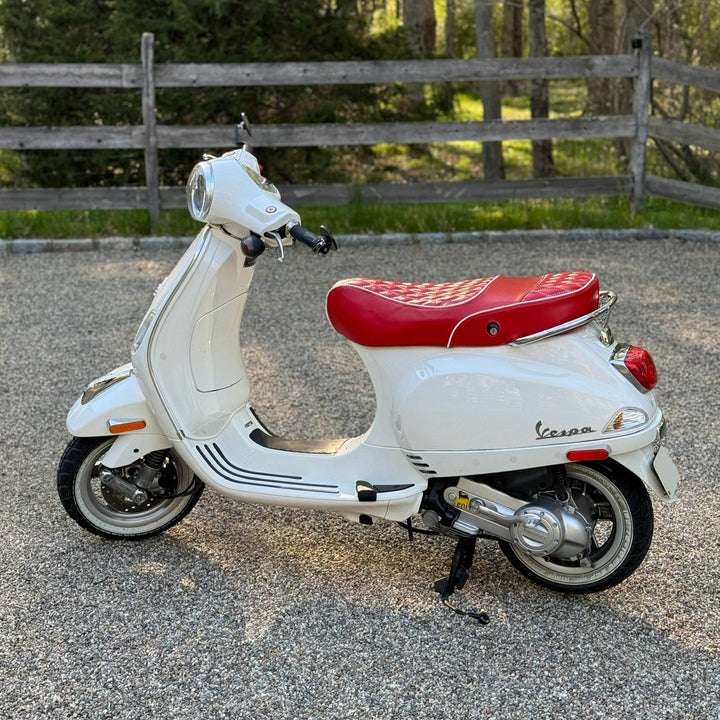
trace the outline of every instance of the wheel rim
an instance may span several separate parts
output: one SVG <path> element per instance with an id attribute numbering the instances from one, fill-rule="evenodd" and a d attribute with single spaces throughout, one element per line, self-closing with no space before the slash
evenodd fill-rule
<path id="1" fill-rule="evenodd" d="M 110 438 L 101 444 L 85 458 L 78 470 L 74 487 L 74 494 L 77 507 L 88 521 L 103 531 L 118 535 L 130 536 L 151 533 L 168 524 L 192 501 L 192 494 L 171 498 L 151 497 L 142 505 L 133 504 L 103 484 L 99 476 L 104 456 L 114 442 L 114 438 Z M 169 466 L 177 479 L 177 488 L 189 488 L 193 480 L 192 475 L 187 467 L 179 461 L 171 449 L 168 453 Z"/>
<path id="2" fill-rule="evenodd" d="M 553 585 L 582 586 L 601 582 L 615 571 L 624 562 L 633 546 L 633 522 L 631 509 L 622 491 L 605 476 L 591 468 L 579 465 L 569 465 L 566 470 L 573 496 L 577 504 L 592 515 L 594 522 L 590 551 L 584 560 L 579 558 L 568 560 L 550 557 L 531 556 L 514 546 L 510 546 L 514 555 L 532 574 Z"/>

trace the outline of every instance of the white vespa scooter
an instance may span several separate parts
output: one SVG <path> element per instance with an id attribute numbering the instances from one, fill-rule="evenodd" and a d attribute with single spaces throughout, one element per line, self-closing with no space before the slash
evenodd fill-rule
<path id="1" fill-rule="evenodd" d="M 312 441 L 276 437 L 260 421 L 249 404 L 250 388 L 239 342 L 240 324 L 257 259 L 268 245 L 283 257 L 283 246 L 297 240 L 323 255 L 337 246 L 325 227 L 319 238 L 302 227 L 297 213 L 281 202 L 279 191 L 262 176 L 256 158 L 244 147 L 218 158 L 207 157 L 192 172 L 187 189 L 189 211 L 204 227 L 157 292 L 134 340 L 131 362 L 90 383 L 68 414 L 67 426 L 73 436 L 59 464 L 58 490 L 67 513 L 84 528 L 107 538 L 142 538 L 164 531 L 189 514 L 206 485 L 223 494 L 247 502 L 327 510 L 368 525 L 377 519 L 398 521 L 413 535 L 412 517 L 420 513 L 427 532 L 447 534 L 459 540 L 448 577 L 435 587 L 446 597 L 465 583 L 478 538 L 495 539 L 517 570 L 541 585 L 574 594 L 604 590 L 623 580 L 640 565 L 650 545 L 653 528 L 651 496 L 673 500 L 680 477 L 663 443 L 664 421 L 652 390 L 657 376 L 647 351 L 614 341 L 607 320 L 616 296 L 599 292 L 597 276 L 584 272 L 567 272 L 530 278 L 493 277 L 436 284 L 357 279 L 339 281 L 327 295 L 327 313 L 332 326 L 352 343 L 367 367 L 376 392 L 377 412 L 371 428 L 359 437 Z"/>

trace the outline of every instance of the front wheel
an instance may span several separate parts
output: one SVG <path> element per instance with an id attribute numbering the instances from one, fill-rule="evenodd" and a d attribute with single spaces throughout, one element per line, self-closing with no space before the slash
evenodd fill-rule
<path id="1" fill-rule="evenodd" d="M 589 551 L 582 557 L 568 559 L 531 555 L 512 543 L 501 541 L 500 547 L 511 563 L 524 575 L 542 586 L 567 593 L 582 594 L 605 590 L 619 583 L 630 575 L 642 562 L 650 546 L 653 532 L 653 513 L 651 500 L 640 480 L 620 466 L 571 464 L 566 466 L 568 489 L 577 505 L 584 507 L 592 522 L 592 534 Z"/>
<path id="2" fill-rule="evenodd" d="M 132 487 L 131 483 L 143 460 L 125 467 L 111 470 L 103 465 L 102 460 L 116 438 L 101 437 L 97 438 L 72 438 L 59 463 L 57 483 L 60 500 L 67 513 L 82 527 L 91 532 L 107 538 L 140 539 L 160 533 L 174 525 L 190 512 L 202 494 L 204 485 L 171 449 L 166 450 L 154 488 L 139 499 L 119 490 L 117 485 L 124 483 Z M 114 482 L 115 477 L 121 482 Z"/>

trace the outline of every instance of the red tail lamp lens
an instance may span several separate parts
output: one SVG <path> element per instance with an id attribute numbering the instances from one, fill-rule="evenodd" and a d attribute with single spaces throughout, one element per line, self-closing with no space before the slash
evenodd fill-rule
<path id="1" fill-rule="evenodd" d="M 625 367 L 641 386 L 649 390 L 656 386 L 657 382 L 657 372 L 651 356 L 649 352 L 641 348 L 634 346 L 629 346 L 623 360 Z"/>

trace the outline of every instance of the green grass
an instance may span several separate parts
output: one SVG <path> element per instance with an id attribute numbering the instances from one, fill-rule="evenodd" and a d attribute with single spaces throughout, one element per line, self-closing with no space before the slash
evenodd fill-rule
<path id="1" fill-rule="evenodd" d="M 118 236 L 123 237 L 135 237 L 151 235 L 150 217 L 147 211 L 139 210 L 107 210 L 51 211 L 30 210 L 26 211 L 0 211 L 0 238 L 90 238 Z M 152 234 L 175 235 L 195 234 L 197 223 L 193 223 L 186 210 L 170 210 L 161 212 L 160 223 Z"/>
<path id="2" fill-rule="evenodd" d="M 339 235 L 353 233 L 411 232 L 415 233 L 488 230 L 652 227 L 670 229 L 699 229 L 720 230 L 720 212 L 652 198 L 648 199 L 642 212 L 632 216 L 627 198 L 591 198 L 581 200 L 521 201 L 386 205 L 357 203 L 339 206 L 297 208 L 306 226 L 317 229 L 322 222 Z M 0 211 L 0 238 L 91 238 L 117 236 L 137 237 L 151 234 L 148 214 L 144 211 Z M 185 209 L 162 211 L 158 224 L 152 234 L 175 236 L 195 235 L 201 224 L 192 221 Z"/>
<path id="3" fill-rule="evenodd" d="M 311 227 L 324 223 L 338 234 L 358 232 L 436 232 L 525 229 L 622 228 L 708 229 L 720 230 L 720 212 L 651 198 L 646 201 L 645 209 L 633 216 L 627 198 L 590 198 L 579 200 L 562 199 L 551 201 L 534 200 L 485 203 L 465 203 L 386 205 L 351 204 L 347 206 L 327 208 L 306 208 L 302 214 L 304 223 Z"/>

